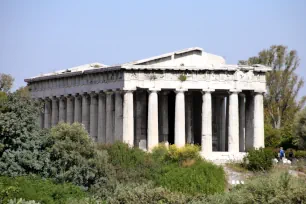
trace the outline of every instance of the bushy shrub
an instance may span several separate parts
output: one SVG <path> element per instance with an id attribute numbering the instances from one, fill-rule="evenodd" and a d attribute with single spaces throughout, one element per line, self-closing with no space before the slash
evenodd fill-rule
<path id="1" fill-rule="evenodd" d="M 196 160 L 200 159 L 200 153 L 199 155 L 200 147 L 198 147 L 200 146 L 187 144 L 183 147 L 178 148 L 176 145 L 170 145 L 169 147 L 168 154 L 166 154 L 166 159 L 176 162 L 182 162 L 188 160 L 194 159 Z"/>
<path id="2" fill-rule="evenodd" d="M 295 152 L 294 156 L 297 158 L 302 158 L 306 159 L 306 151 L 299 150 Z"/>
<path id="3" fill-rule="evenodd" d="M 304 109 L 297 114 L 296 114 L 294 122 L 295 137 L 294 140 L 296 145 L 301 149 L 306 149 L 306 108 L 304 108 Z"/>
<path id="4" fill-rule="evenodd" d="M 225 188 L 226 183 L 225 178 L 225 174 L 223 168 L 202 160 L 197 160 L 193 165 L 186 167 L 181 166 L 175 163 L 165 164 L 162 167 L 161 171 L 156 176 L 155 180 L 157 184 L 163 186 L 172 191 L 176 192 L 180 192 L 194 195 L 199 194 L 213 194 L 219 192 L 223 192 Z"/>
<path id="5" fill-rule="evenodd" d="M 273 128 L 271 124 L 270 123 L 266 123 L 264 127 L 265 142 L 265 146 L 274 148 L 279 146 L 281 141 L 281 133 L 280 129 Z"/>
<path id="6" fill-rule="evenodd" d="M 112 168 L 108 161 L 108 155 L 106 151 L 98 151 L 96 148 L 94 143 L 86 131 L 81 124 L 75 123 L 71 125 L 63 123 L 61 123 L 51 129 L 51 137 L 53 141 L 53 145 L 50 149 L 50 159 L 52 167 L 49 170 L 50 176 L 54 178 L 59 182 L 71 182 L 79 186 L 89 187 L 100 180 L 109 180 L 112 175 Z"/>
<path id="7" fill-rule="evenodd" d="M 275 158 L 274 153 L 269 149 L 260 148 L 258 149 L 250 150 L 246 156 L 244 158 L 244 165 L 248 170 L 257 171 L 269 170 L 272 168 L 273 164 L 273 163 L 272 159 Z"/>
<path id="8" fill-rule="evenodd" d="M 160 162 L 164 161 L 165 160 L 168 153 L 168 149 L 166 145 L 164 144 L 160 144 L 158 145 L 152 149 L 152 153 L 151 154 L 154 160 Z"/>
<path id="9" fill-rule="evenodd" d="M 242 185 L 240 185 L 234 188 L 229 192 L 224 194 L 220 194 L 206 197 L 202 197 L 201 199 L 196 198 L 190 203 L 195 204 L 205 203 L 216 204 L 244 204 L 251 203 L 255 204 L 270 203 L 289 203 L 287 204 L 306 203 L 306 185 L 305 181 L 299 179 L 291 176 L 287 173 L 274 173 L 271 175 L 262 174 L 264 175 L 253 177 L 255 178 Z"/>
<path id="10" fill-rule="evenodd" d="M 60 184 L 56 184 L 48 179 L 42 179 L 38 177 L 10 177 L 0 176 L 0 203 L 5 203 L 12 199 L 18 198 L 22 198 L 25 200 L 34 200 L 38 202 L 45 203 L 63 203 L 72 197 L 75 199 L 79 199 L 83 198 L 87 195 L 78 187 L 68 183 Z"/>
<path id="11" fill-rule="evenodd" d="M 8 202 L 8 204 L 40 204 L 40 203 L 33 200 L 27 201 L 21 198 L 19 199 L 10 199 Z"/>
<path id="12" fill-rule="evenodd" d="M 7 100 L 2 104 L 0 115 L 0 174 L 13 176 L 30 174 L 32 173 L 46 175 L 45 169 L 48 165 L 49 161 L 49 154 L 46 150 L 49 145 L 49 137 L 47 132 L 39 130 L 38 121 L 39 111 L 42 106 L 38 103 L 28 98 L 21 97 L 16 94 L 9 94 Z"/>
<path id="13" fill-rule="evenodd" d="M 120 182 L 136 182 L 140 183 L 148 180 L 151 176 L 151 172 L 155 168 L 156 164 L 150 155 L 142 150 L 136 147 L 130 147 L 126 144 L 121 142 L 117 142 L 112 145 L 100 145 L 99 148 L 101 150 L 107 150 L 109 157 L 109 162 L 114 166 L 116 173 L 116 179 Z"/>
<path id="14" fill-rule="evenodd" d="M 178 193 L 173 193 L 161 187 L 156 187 L 151 183 L 147 183 L 139 185 L 137 185 L 130 183 L 132 184 L 124 185 L 122 184 L 118 185 L 112 197 L 107 198 L 107 203 L 114 204 L 119 204 L 123 203 L 128 204 L 133 204 L 138 203 L 136 204 L 158 203 L 176 203 L 174 204 L 186 203 L 188 202 L 187 198 L 183 195 Z"/>

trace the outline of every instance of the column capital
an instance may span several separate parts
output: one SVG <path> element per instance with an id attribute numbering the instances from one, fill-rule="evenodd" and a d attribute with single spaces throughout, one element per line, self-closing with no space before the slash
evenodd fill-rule
<path id="1" fill-rule="evenodd" d="M 183 93 L 189 90 L 187 89 L 175 89 L 175 93 Z"/>
<path id="2" fill-rule="evenodd" d="M 155 93 L 159 91 L 161 91 L 161 89 L 155 88 L 152 88 L 148 89 L 149 94 L 150 92 Z"/>
<path id="3" fill-rule="evenodd" d="M 74 96 L 70 94 L 65 97 L 68 99 L 74 98 Z"/>
<path id="4" fill-rule="evenodd" d="M 125 94 L 126 93 L 132 93 L 136 90 L 120 90 L 117 92 Z"/>
<path id="5" fill-rule="evenodd" d="M 53 101 L 57 101 L 59 99 L 55 96 L 54 96 L 50 99 Z"/>
<path id="6" fill-rule="evenodd" d="M 115 92 L 112 90 L 107 90 L 103 92 L 105 93 L 103 94 L 107 95 L 111 95 Z"/>
<path id="7" fill-rule="evenodd" d="M 82 96 L 78 93 L 77 93 L 73 96 L 77 99 L 80 99 L 81 97 Z"/>
<path id="8" fill-rule="evenodd" d="M 97 95 L 97 93 L 93 91 L 92 92 L 91 91 L 89 95 L 91 96 L 89 97 L 96 97 Z"/>
<path id="9" fill-rule="evenodd" d="M 242 92 L 242 90 L 238 89 L 230 89 L 229 92 L 232 93 L 236 93 L 237 94 Z"/>
<path id="10" fill-rule="evenodd" d="M 215 89 L 207 88 L 206 89 L 202 89 L 202 91 L 200 91 L 204 94 L 205 93 L 210 93 L 215 91 Z"/>
<path id="11" fill-rule="evenodd" d="M 240 97 L 245 97 L 245 93 L 241 92 L 238 94 Z"/>
<path id="12" fill-rule="evenodd" d="M 254 90 L 254 94 L 265 94 L 266 92 L 266 90 Z"/>

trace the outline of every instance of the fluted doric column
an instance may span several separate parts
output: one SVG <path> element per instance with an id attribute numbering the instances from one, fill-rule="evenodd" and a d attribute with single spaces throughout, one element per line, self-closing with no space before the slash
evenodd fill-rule
<path id="1" fill-rule="evenodd" d="M 135 145 L 134 144 L 134 115 L 133 98 L 133 92 L 131 91 L 124 91 L 123 102 L 123 141 L 131 146 Z"/>
<path id="2" fill-rule="evenodd" d="M 114 136 L 115 141 L 123 141 L 123 107 L 121 91 L 116 91 L 115 94 L 115 113 Z"/>
<path id="3" fill-rule="evenodd" d="M 98 119 L 97 115 L 98 111 L 98 105 L 97 94 L 93 92 L 90 95 L 91 99 L 89 100 L 91 101 L 90 104 L 90 136 L 96 141 L 97 141 L 97 137 L 98 123 Z"/>
<path id="4" fill-rule="evenodd" d="M 66 122 L 70 124 L 72 124 L 74 120 L 73 121 L 74 113 L 74 106 L 73 108 L 74 104 L 74 97 L 70 95 L 68 96 L 67 97 L 67 115 Z"/>
<path id="5" fill-rule="evenodd" d="M 158 99 L 157 90 L 149 90 L 148 109 L 148 128 L 147 135 L 148 137 L 147 148 L 150 152 L 154 146 L 158 145 Z"/>
<path id="6" fill-rule="evenodd" d="M 52 100 L 52 126 L 54 126 L 58 123 L 59 115 L 58 101 L 56 97 L 53 97 Z"/>
<path id="7" fill-rule="evenodd" d="M 114 141 L 114 137 L 113 139 L 114 134 L 113 113 L 114 106 L 113 101 L 113 92 L 109 92 L 111 91 L 107 92 L 106 93 L 106 143 L 108 144 L 112 144 Z"/>
<path id="8" fill-rule="evenodd" d="M 82 108 L 81 103 L 82 105 L 82 99 L 80 95 L 78 93 L 76 96 L 75 94 L 74 101 L 74 122 L 76 122 L 81 123 L 82 121 Z"/>
<path id="9" fill-rule="evenodd" d="M 175 105 L 175 145 L 179 147 L 181 147 L 185 145 L 185 102 L 184 91 L 186 90 L 176 90 Z"/>
<path id="10" fill-rule="evenodd" d="M 228 139 L 228 151 L 234 153 L 239 152 L 239 123 L 238 96 L 238 91 L 236 90 L 232 90 L 229 97 L 229 119 L 228 124 L 229 122 Z"/>
<path id="11" fill-rule="evenodd" d="M 213 90 L 203 90 L 202 95 L 202 140 L 201 149 L 202 147 L 202 151 L 207 157 L 212 151 L 212 104 L 211 99 L 212 101 L 211 95 L 211 91 Z"/>
<path id="12" fill-rule="evenodd" d="M 90 112 L 90 106 L 89 95 L 86 93 L 85 92 L 82 96 L 82 123 L 87 131 L 89 132 L 89 125 L 90 121 L 88 120 L 90 120 L 89 116 Z"/>
<path id="13" fill-rule="evenodd" d="M 105 95 L 104 93 L 99 93 L 98 100 L 98 142 L 105 143 L 106 143 L 106 118 Z"/>
<path id="14" fill-rule="evenodd" d="M 49 98 L 46 98 L 45 101 L 44 117 L 44 128 L 50 128 L 51 126 L 51 102 Z"/>
<path id="15" fill-rule="evenodd" d="M 242 93 L 240 93 L 239 96 L 239 151 L 241 152 L 245 152 L 245 95 Z"/>
<path id="16" fill-rule="evenodd" d="M 257 149 L 257 148 L 264 147 L 264 118 L 263 99 L 263 92 L 255 92 L 254 103 L 254 142 L 253 147 Z"/>
<path id="17" fill-rule="evenodd" d="M 59 100 L 59 122 L 65 122 L 66 120 L 66 97 L 62 96 L 61 96 Z"/>

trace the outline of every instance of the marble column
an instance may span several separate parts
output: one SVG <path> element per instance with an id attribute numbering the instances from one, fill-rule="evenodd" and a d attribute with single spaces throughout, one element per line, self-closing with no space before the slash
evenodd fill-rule
<path id="1" fill-rule="evenodd" d="M 160 116 L 159 114 L 160 130 L 160 135 L 159 142 L 163 142 L 167 143 L 168 142 L 169 130 L 168 110 L 168 97 L 169 91 L 161 91 L 160 94 L 160 103 L 159 110 Z"/>
<path id="2" fill-rule="evenodd" d="M 211 91 L 213 90 L 203 90 L 203 96 L 202 94 L 203 99 L 202 106 L 202 142 L 201 146 L 202 152 L 208 156 L 212 151 L 212 102 Z"/>
<path id="3" fill-rule="evenodd" d="M 232 153 L 240 152 L 239 151 L 239 123 L 238 98 L 238 94 L 237 90 L 232 90 L 229 97 L 229 119 L 228 123 L 229 127 L 228 134 L 228 151 Z"/>
<path id="4" fill-rule="evenodd" d="M 58 101 L 56 97 L 53 97 L 52 100 L 52 126 L 53 126 L 57 125 L 59 117 L 59 114 Z"/>
<path id="5" fill-rule="evenodd" d="M 44 117 L 44 128 L 50 128 L 51 126 L 51 102 L 48 97 L 47 99 L 46 97 L 45 102 Z"/>
<path id="6" fill-rule="evenodd" d="M 123 107 L 121 91 L 116 91 L 115 94 L 115 113 L 114 136 L 115 141 L 123 141 Z"/>
<path id="7" fill-rule="evenodd" d="M 98 142 L 102 143 L 106 143 L 106 117 L 105 100 L 105 94 L 103 93 L 99 93 L 98 106 Z"/>
<path id="8" fill-rule="evenodd" d="M 134 109 L 133 104 L 134 106 L 133 97 L 133 92 L 129 90 L 128 91 L 124 91 L 123 100 L 123 142 L 127 143 L 128 145 L 132 147 L 134 144 Z"/>
<path id="9" fill-rule="evenodd" d="M 112 144 L 114 141 L 114 137 L 113 139 L 114 134 L 113 115 L 113 110 L 114 106 L 113 101 L 113 92 L 109 92 L 111 91 L 107 92 L 106 93 L 106 143 L 108 144 Z"/>
<path id="10" fill-rule="evenodd" d="M 89 128 L 90 120 L 89 116 L 90 112 L 90 104 L 89 106 L 90 102 L 89 95 L 86 93 L 85 92 L 82 96 L 82 123 L 87 131 L 89 132 Z"/>
<path id="11" fill-rule="evenodd" d="M 245 150 L 247 151 L 252 149 L 253 148 L 254 134 L 254 97 L 253 93 L 248 93 L 246 96 L 246 121 L 245 138 Z"/>
<path id="12" fill-rule="evenodd" d="M 97 94 L 93 92 L 90 95 L 90 113 L 90 136 L 94 139 L 92 140 L 97 141 L 97 137 L 98 123 L 98 105 Z"/>
<path id="13" fill-rule="evenodd" d="M 81 123 L 82 121 L 82 100 L 80 95 L 78 93 L 76 96 L 75 94 L 74 101 L 74 122 L 76 122 Z"/>
<path id="14" fill-rule="evenodd" d="M 150 152 L 154 146 L 158 145 L 158 103 L 158 99 L 157 90 L 149 90 L 148 109 L 148 129 L 147 133 L 148 135 L 148 140 L 147 147 Z"/>
<path id="15" fill-rule="evenodd" d="M 185 103 L 184 90 L 176 90 L 175 107 L 175 144 L 177 147 L 181 147 L 185 145 L 185 139 L 186 141 L 185 134 Z"/>
<path id="16" fill-rule="evenodd" d="M 261 147 L 264 147 L 264 117 L 263 98 L 263 92 L 255 92 L 254 101 L 254 141 L 253 146 L 256 150 L 257 149 Z"/>
<path id="17" fill-rule="evenodd" d="M 61 96 L 59 100 L 59 122 L 65 122 L 66 120 L 66 97 L 62 96 Z"/>
<path id="18" fill-rule="evenodd" d="M 245 95 L 242 93 L 240 93 L 239 96 L 239 151 L 241 152 L 245 152 Z"/>
<path id="19" fill-rule="evenodd" d="M 193 125 L 193 97 L 192 92 L 186 92 L 186 100 L 185 109 L 186 119 L 185 123 L 186 133 L 186 142 L 189 144 L 194 144 L 193 126 L 192 123 Z"/>
<path id="20" fill-rule="evenodd" d="M 70 95 L 68 96 L 67 97 L 67 115 L 66 122 L 70 124 L 72 124 L 74 120 L 73 118 L 74 116 L 74 98 Z"/>

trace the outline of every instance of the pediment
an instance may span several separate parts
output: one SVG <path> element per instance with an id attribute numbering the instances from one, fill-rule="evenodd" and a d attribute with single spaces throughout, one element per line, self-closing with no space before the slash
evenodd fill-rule
<path id="1" fill-rule="evenodd" d="M 198 67 L 202 66 L 209 67 L 213 67 L 220 66 L 225 64 L 225 59 L 220 56 L 219 56 L 204 52 L 202 48 L 194 47 L 196 48 L 190 48 L 161 55 L 149 58 L 136 61 L 124 64 L 122 65 L 127 65 L 138 66 L 136 65 L 144 66 L 146 65 L 151 67 L 154 66 L 160 67 L 161 66 L 167 66 L 179 67 L 184 66 L 191 67 L 193 66 Z"/>

